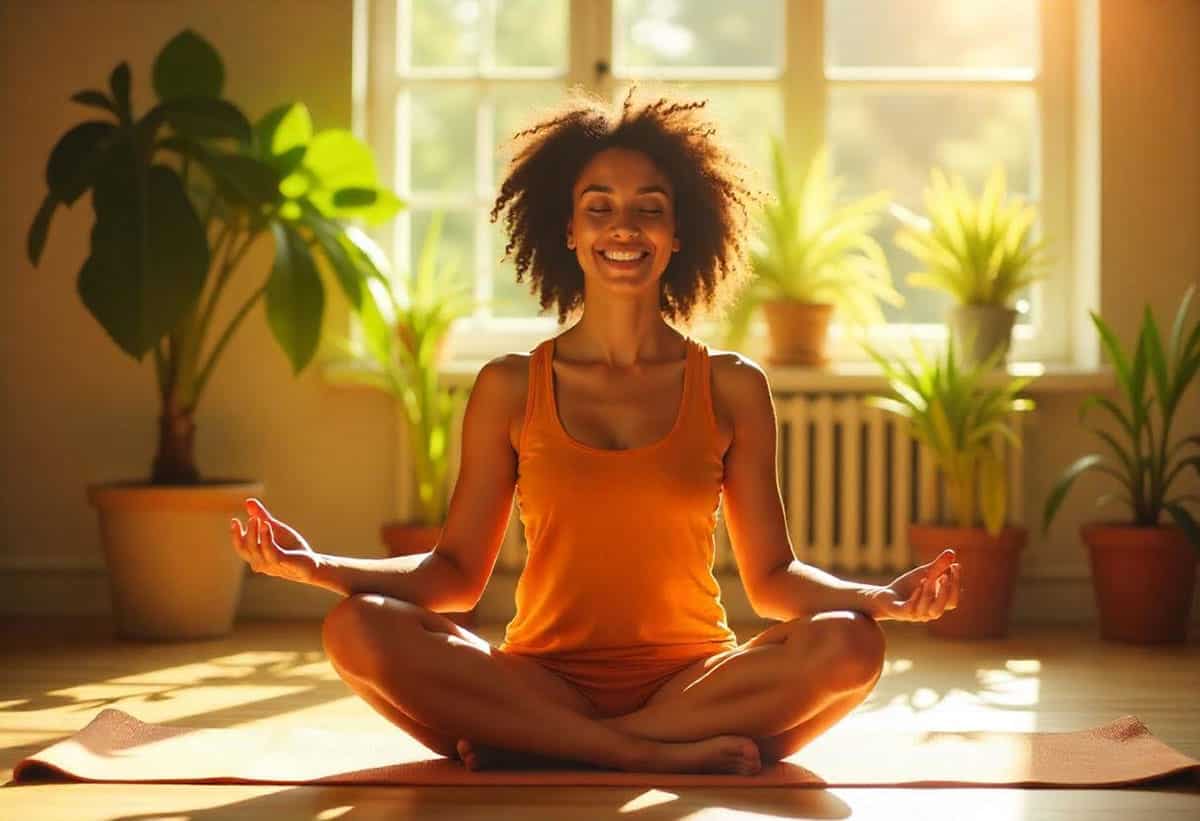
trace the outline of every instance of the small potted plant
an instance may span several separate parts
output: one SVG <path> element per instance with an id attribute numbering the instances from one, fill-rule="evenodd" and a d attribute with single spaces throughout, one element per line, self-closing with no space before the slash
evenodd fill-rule
<path id="1" fill-rule="evenodd" d="M 764 309 L 770 341 L 766 362 L 781 365 L 821 366 L 827 363 L 826 344 L 828 328 L 835 308 L 848 323 L 861 327 L 883 322 L 879 299 L 900 306 L 904 298 L 893 289 L 886 256 L 871 234 L 890 199 L 886 190 L 839 206 L 837 199 L 844 181 L 830 176 L 828 150 L 819 150 L 798 186 L 786 163 L 780 139 L 771 137 L 777 203 L 763 207 L 760 231 L 751 238 L 751 258 L 754 277 L 739 295 L 725 320 L 724 348 L 737 348 L 744 339 L 753 313 L 760 306 Z"/>
<path id="2" fill-rule="evenodd" d="M 946 320 L 965 365 L 979 364 L 999 350 L 998 366 L 1006 362 L 1017 311 L 1011 303 L 1015 294 L 1041 277 L 1046 262 L 1044 241 L 1032 241 L 1031 237 L 1038 210 L 1017 197 L 1007 197 L 1004 169 L 996 167 L 977 200 L 971 197 L 961 176 L 947 177 L 940 169 L 932 169 L 930 186 L 924 191 L 928 216 L 917 216 L 898 206 L 892 210 L 904 224 L 896 232 L 896 243 L 922 263 L 926 269 L 908 274 L 908 284 L 945 292 L 955 300 Z"/>
<path id="3" fill-rule="evenodd" d="M 443 219 L 442 212 L 433 212 L 414 273 L 399 281 L 400 294 L 377 282 L 370 285 L 378 291 L 378 303 L 387 306 L 386 314 L 379 317 L 389 331 L 374 344 L 359 345 L 344 339 L 335 342 L 347 359 L 331 371 L 336 379 L 367 385 L 389 392 L 403 406 L 415 493 L 412 500 L 415 512 L 409 519 L 384 522 L 380 535 L 390 557 L 429 552 L 438 544 L 448 509 L 449 446 L 456 416 L 465 404 L 467 397 L 439 385 L 439 366 L 445 357 L 448 334 L 454 321 L 473 312 L 480 301 L 473 297 L 471 283 L 456 278 L 456 263 L 449 259 L 435 271 Z M 446 616 L 464 626 L 472 626 L 474 610 Z"/>
<path id="4" fill-rule="evenodd" d="M 371 261 L 378 253 L 366 235 L 341 220 L 360 216 L 374 223 L 390 218 L 403 203 L 377 185 L 371 152 L 348 132 L 334 129 L 313 135 L 308 111 L 301 103 L 275 108 L 252 126 L 235 104 L 221 98 L 225 71 L 217 51 L 197 33 L 186 29 L 166 44 L 153 63 L 153 86 L 159 102 L 137 119 L 130 100 L 131 71 L 124 61 L 110 75 L 108 93 L 89 88 L 70 99 L 105 113 L 70 129 L 51 150 L 46 175 L 49 190 L 28 233 L 27 253 L 34 267 L 41 259 L 53 213 L 90 191 L 93 211 L 90 252 L 77 276 L 81 301 L 121 350 L 138 361 L 153 354 L 161 406 L 157 454 L 149 477 L 90 485 L 89 500 L 98 509 L 118 637 L 146 639 L 189 639 L 223 635 L 232 629 L 245 563 L 228 549 L 224 530 L 247 496 L 262 497 L 263 484 L 255 480 L 201 477 L 194 458 L 195 411 L 220 357 L 244 317 L 264 297 L 269 326 L 297 374 L 311 361 L 320 335 L 325 291 L 315 260 L 323 256 L 356 311 L 372 300 L 366 282 L 382 276 Z M 273 238 L 276 250 L 272 268 L 219 335 L 211 339 L 218 300 L 250 247 L 265 234 Z"/>
<path id="5" fill-rule="evenodd" d="M 1200 474 L 1200 435 L 1194 418 L 1184 420 L 1191 428 L 1171 441 L 1172 427 L 1181 400 L 1200 368 L 1200 320 L 1188 325 L 1188 313 L 1196 287 L 1191 286 L 1180 305 L 1165 347 L 1148 305 L 1131 360 L 1112 330 L 1094 311 L 1091 315 L 1104 349 L 1114 367 L 1121 396 L 1120 405 L 1103 396 L 1087 396 L 1079 410 L 1081 424 L 1092 407 L 1104 410 L 1116 426 L 1113 432 L 1090 427 L 1109 451 L 1082 456 L 1065 470 L 1045 501 L 1042 531 L 1046 531 L 1075 479 L 1085 471 L 1098 471 L 1116 479 L 1120 489 L 1097 498 L 1097 505 L 1119 500 L 1129 507 L 1129 519 L 1083 524 L 1079 534 L 1088 547 L 1102 639 L 1144 643 L 1185 641 L 1192 608 L 1200 534 L 1195 515 L 1184 505 L 1200 503 L 1200 497 L 1173 488 L 1186 473 Z"/>
<path id="6" fill-rule="evenodd" d="M 1021 442 L 1011 427 L 1009 413 L 1032 409 L 1032 401 L 1017 395 L 1032 379 L 1004 377 L 997 385 L 990 373 L 1001 353 L 973 366 L 964 366 L 957 360 L 956 347 L 952 338 L 941 356 L 931 360 L 914 342 L 914 367 L 899 357 L 889 358 L 867 345 L 868 352 L 882 368 L 894 395 L 868 397 L 866 402 L 906 419 L 910 434 L 927 449 L 944 483 L 951 521 L 911 523 L 907 534 L 919 562 L 931 562 L 948 547 L 955 549 L 962 567 L 962 588 L 971 592 L 964 596 L 959 607 L 927 625 L 931 634 L 943 637 L 985 638 L 1006 636 L 1021 551 L 1026 546 L 1026 528 L 1006 523 L 1008 499 L 1003 441 L 1019 447 Z"/>

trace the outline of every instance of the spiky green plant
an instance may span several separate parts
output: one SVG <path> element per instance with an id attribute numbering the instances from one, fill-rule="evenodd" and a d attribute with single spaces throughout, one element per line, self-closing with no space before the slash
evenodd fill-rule
<path id="1" fill-rule="evenodd" d="M 839 206 L 838 198 L 845 181 L 830 174 L 828 150 L 821 148 L 797 184 L 795 173 L 788 167 L 779 137 L 771 136 L 772 163 L 778 202 L 763 208 L 758 230 L 751 238 L 751 255 L 754 277 L 740 294 L 725 320 L 726 334 L 723 345 L 734 349 L 744 341 L 753 312 L 766 300 L 784 298 L 813 303 L 832 303 L 847 320 L 860 326 L 884 322 L 879 300 L 900 307 L 904 299 L 892 286 L 890 270 L 883 250 L 871 235 L 890 201 L 890 192 L 881 191 Z"/>
<path id="2" fill-rule="evenodd" d="M 992 388 L 983 383 L 996 364 L 999 352 L 977 365 L 964 368 L 957 360 L 952 339 L 941 356 L 930 358 L 915 341 L 913 345 L 915 368 L 900 357 L 887 357 L 868 344 L 863 346 L 882 369 L 894 396 L 870 396 L 864 401 L 906 419 L 913 436 L 927 447 L 946 482 L 946 492 L 959 527 L 975 527 L 980 519 L 989 534 L 995 535 L 1003 526 L 1008 504 L 1003 450 L 997 436 L 1020 448 L 1020 441 L 1008 420 L 1011 412 L 1033 409 L 1033 400 L 1016 396 L 1033 377 L 1008 378 Z"/>
<path id="3" fill-rule="evenodd" d="M 1047 529 L 1074 480 L 1085 471 L 1095 470 L 1116 478 L 1122 490 L 1099 497 L 1098 505 L 1119 499 L 1129 506 L 1135 527 L 1157 527 L 1164 510 L 1184 532 L 1190 544 L 1200 552 L 1200 528 L 1185 503 L 1200 502 L 1200 497 L 1189 494 L 1170 495 L 1173 484 L 1190 467 L 1200 476 L 1200 433 L 1190 432 L 1170 444 L 1171 427 L 1181 399 L 1200 368 L 1200 319 L 1188 328 L 1187 317 L 1196 286 L 1189 287 L 1177 312 L 1165 350 L 1153 314 L 1147 304 L 1132 360 L 1126 354 L 1112 329 L 1094 311 L 1090 315 L 1115 370 L 1124 408 L 1105 397 L 1089 395 L 1079 407 L 1080 422 L 1092 407 L 1102 407 L 1116 423 L 1125 441 L 1101 429 L 1090 428 L 1111 450 L 1116 462 L 1098 452 L 1081 457 L 1066 469 L 1045 501 L 1042 530 Z M 1157 404 L 1157 427 L 1152 408 Z"/>
<path id="4" fill-rule="evenodd" d="M 910 273 L 905 280 L 911 285 L 946 292 L 961 304 L 1009 306 L 1013 295 L 1042 277 L 1047 262 L 1045 240 L 1034 241 L 1032 234 L 1038 210 L 1017 196 L 1007 196 L 1005 171 L 999 165 L 991 174 L 978 198 L 971 196 L 962 177 L 957 174 L 948 179 L 943 171 L 934 167 L 924 197 L 927 216 L 918 216 L 899 208 L 894 210 L 904 224 L 895 234 L 896 244 L 913 255 L 924 266 L 924 270 Z"/>

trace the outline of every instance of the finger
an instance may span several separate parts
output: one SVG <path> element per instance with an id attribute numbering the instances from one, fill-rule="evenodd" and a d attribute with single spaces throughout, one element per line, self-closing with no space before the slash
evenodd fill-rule
<path id="1" fill-rule="evenodd" d="M 252 550 L 248 542 L 248 530 L 244 527 L 240 521 L 235 519 L 233 523 L 233 529 L 232 536 L 236 549 L 243 559 L 250 565 L 252 569 L 256 570 L 258 565 L 258 558 L 257 553 Z"/>
<path id="2" fill-rule="evenodd" d="M 247 546 L 254 556 L 256 564 L 256 569 L 260 569 L 266 564 L 266 557 L 261 544 L 261 520 L 256 516 L 251 516 L 248 523 Z"/>
<path id="3" fill-rule="evenodd" d="M 961 590 L 961 564 L 956 564 L 952 566 L 951 585 L 951 594 L 947 605 L 947 609 L 957 609 Z"/>
<path id="4" fill-rule="evenodd" d="M 924 620 L 928 620 L 932 618 L 931 610 L 935 593 L 935 585 L 936 579 L 931 576 L 926 576 L 922 583 L 923 587 L 922 592 L 917 605 L 918 617 Z"/>

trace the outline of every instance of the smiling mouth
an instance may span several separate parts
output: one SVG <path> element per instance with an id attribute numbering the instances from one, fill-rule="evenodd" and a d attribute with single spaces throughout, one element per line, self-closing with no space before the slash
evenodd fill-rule
<path id="1" fill-rule="evenodd" d="M 597 255 L 606 262 L 621 265 L 628 265 L 642 262 L 650 256 L 650 251 L 643 251 L 640 256 L 630 259 L 622 259 L 610 258 L 602 251 L 597 251 Z"/>

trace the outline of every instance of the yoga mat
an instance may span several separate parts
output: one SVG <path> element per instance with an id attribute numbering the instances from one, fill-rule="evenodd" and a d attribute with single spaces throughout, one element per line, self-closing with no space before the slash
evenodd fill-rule
<path id="1" fill-rule="evenodd" d="M 1162 743 L 1134 716 L 1128 715 L 1101 726 L 1075 732 L 894 732 L 848 733 L 821 739 L 754 776 L 730 775 L 633 773 L 594 768 L 471 772 L 457 761 L 440 757 L 399 729 L 394 732 L 353 732 L 301 727 L 194 729 L 143 722 L 123 711 L 105 708 L 76 734 L 22 760 L 14 770 L 14 781 L 55 780 L 114 782 L 436 785 L 791 786 L 1015 786 L 1110 787 L 1135 784 L 1187 772 L 1200 782 L 1200 762 Z"/>

